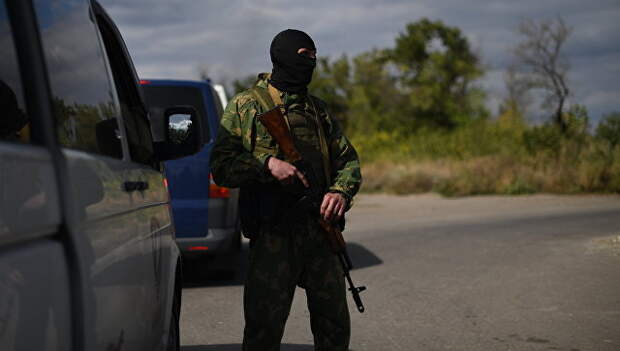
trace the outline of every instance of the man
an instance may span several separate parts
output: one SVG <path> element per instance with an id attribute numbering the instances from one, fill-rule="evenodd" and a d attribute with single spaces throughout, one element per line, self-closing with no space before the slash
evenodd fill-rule
<path id="1" fill-rule="evenodd" d="M 271 74 L 260 74 L 256 86 L 235 96 L 226 107 L 211 158 L 212 173 L 217 184 L 229 187 L 241 187 L 240 206 L 244 235 L 251 237 L 250 263 L 244 291 L 244 306 L 245 322 L 243 351 L 278 351 L 296 286 L 305 288 L 316 350 L 348 350 L 350 334 L 350 323 L 343 272 L 337 257 L 330 251 L 325 232 L 319 227 L 318 216 L 295 207 L 296 202 L 309 184 L 306 175 L 285 160 L 276 143 L 256 117 L 273 106 L 282 103 L 285 107 L 285 117 L 298 150 L 311 167 L 319 184 L 310 184 L 326 191 L 323 201 L 316 214 L 334 223 L 342 219 L 361 183 L 360 165 L 356 151 L 343 134 L 337 122 L 330 117 L 324 102 L 307 93 L 307 86 L 311 81 L 316 62 L 316 48 L 311 38 L 303 31 L 289 29 L 275 35 L 270 50 L 273 69 Z"/>

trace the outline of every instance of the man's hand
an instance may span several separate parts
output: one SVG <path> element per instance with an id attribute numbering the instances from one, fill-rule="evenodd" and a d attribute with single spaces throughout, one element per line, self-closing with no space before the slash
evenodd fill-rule
<path id="1" fill-rule="evenodd" d="M 275 157 L 269 157 L 267 163 L 267 167 L 273 176 L 283 184 L 291 184 L 296 177 L 302 182 L 305 187 L 309 187 L 309 183 L 304 176 L 296 167 L 289 163 L 278 159 Z"/>
<path id="2" fill-rule="evenodd" d="M 343 215 L 345 211 L 346 207 L 346 200 L 341 193 L 330 192 L 325 194 L 320 208 L 320 213 L 323 218 L 327 221 L 336 221 L 340 219 Z"/>

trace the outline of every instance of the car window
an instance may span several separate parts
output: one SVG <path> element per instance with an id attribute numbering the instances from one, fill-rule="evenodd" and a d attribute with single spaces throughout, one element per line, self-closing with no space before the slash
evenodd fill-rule
<path id="1" fill-rule="evenodd" d="M 151 131 L 146 109 L 142 100 L 137 80 L 137 76 L 134 70 L 125 45 L 116 26 L 100 6 L 95 3 L 95 14 L 112 72 L 115 86 L 117 91 L 125 128 L 131 159 L 144 164 L 155 164 Z"/>
<path id="2" fill-rule="evenodd" d="M 208 139 L 209 133 L 208 124 L 206 118 L 207 115 L 202 92 L 199 88 L 186 86 L 171 86 L 149 85 L 148 83 L 142 85 L 147 105 L 149 109 L 150 116 L 155 125 L 163 125 L 164 109 L 177 105 L 189 105 L 195 107 L 202 121 L 204 139 Z"/>
<path id="3" fill-rule="evenodd" d="M 39 26 L 49 76 L 52 95 L 57 137 L 62 146 L 69 148 L 121 158 L 122 154 L 121 137 L 116 116 L 120 113 L 116 93 L 111 83 L 109 73 L 88 2 L 87 0 L 65 0 L 61 5 L 54 1 L 42 0 L 34 0 L 34 6 Z"/>
<path id="4" fill-rule="evenodd" d="M 16 52 L 7 12 L 4 2 L 0 2 L 0 46 L 2 50 L 0 57 L 0 141 L 25 142 L 30 142 L 30 124 L 25 105 Z"/>

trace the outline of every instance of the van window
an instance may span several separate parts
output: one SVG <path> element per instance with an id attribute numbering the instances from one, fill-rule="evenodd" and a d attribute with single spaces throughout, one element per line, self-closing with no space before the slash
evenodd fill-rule
<path id="1" fill-rule="evenodd" d="M 91 12 L 88 0 L 64 0 L 62 6 L 58 6 L 56 2 L 45 0 L 34 0 L 34 6 L 40 29 L 43 48 L 50 80 L 57 136 L 61 145 L 69 148 L 121 158 L 122 150 L 117 118 L 120 110 L 118 105 L 116 93 L 110 81 L 110 77 Z"/>
<path id="2" fill-rule="evenodd" d="M 25 142 L 30 142 L 30 122 L 25 107 L 18 62 L 8 16 L 4 2 L 0 2 L 0 47 L 2 47 L 2 55 L 0 55 L 0 141 Z"/>
<path id="3" fill-rule="evenodd" d="M 207 139 L 210 137 L 206 110 L 201 89 L 196 87 L 182 86 L 163 86 L 144 84 L 142 87 L 153 124 L 157 126 L 162 125 L 164 110 L 169 107 L 177 105 L 190 105 L 197 109 L 198 114 L 202 121 L 203 133 L 204 138 Z"/>

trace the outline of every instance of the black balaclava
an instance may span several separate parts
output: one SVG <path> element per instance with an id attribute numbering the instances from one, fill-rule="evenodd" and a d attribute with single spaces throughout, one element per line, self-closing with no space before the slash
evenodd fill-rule
<path id="1" fill-rule="evenodd" d="M 316 60 L 306 56 L 296 53 L 301 48 L 305 48 L 316 51 L 315 45 L 310 36 L 300 30 L 288 29 L 277 34 L 272 41 L 270 49 L 270 54 L 273 65 L 272 73 L 270 83 L 278 89 L 290 93 L 305 93 L 307 90 L 307 86 L 311 81 L 313 72 L 316 65 Z"/>

